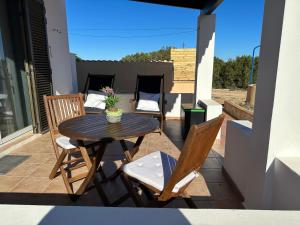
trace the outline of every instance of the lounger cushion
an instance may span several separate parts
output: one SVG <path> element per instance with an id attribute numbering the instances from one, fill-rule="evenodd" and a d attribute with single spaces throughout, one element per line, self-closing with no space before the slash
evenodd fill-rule
<path id="1" fill-rule="evenodd" d="M 137 160 L 127 164 L 123 168 L 124 172 L 131 177 L 136 179 L 161 191 L 162 191 L 169 180 L 176 165 L 177 161 L 176 159 L 169 155 L 160 151 L 156 151 L 141 158 Z M 189 174 L 179 182 L 175 186 L 172 191 L 173 193 L 177 193 L 182 187 L 191 181 L 197 176 L 197 172 L 192 172 Z"/>
<path id="2" fill-rule="evenodd" d="M 158 102 L 160 98 L 160 94 L 155 93 L 151 93 L 139 92 L 139 99 L 137 107 L 137 110 L 148 111 L 160 111 L 159 107 Z"/>
<path id="3" fill-rule="evenodd" d="M 65 136 L 59 136 L 61 137 L 57 137 L 56 140 L 57 146 L 58 144 L 61 148 L 66 149 L 73 149 L 78 147 L 78 142 L 76 140 L 72 140 L 69 138 Z"/>
<path id="4" fill-rule="evenodd" d="M 88 93 L 86 101 L 84 104 L 84 107 L 96 108 L 104 110 L 106 106 L 106 103 L 104 101 L 107 97 L 105 93 L 98 91 L 96 91 L 88 90 Z"/>

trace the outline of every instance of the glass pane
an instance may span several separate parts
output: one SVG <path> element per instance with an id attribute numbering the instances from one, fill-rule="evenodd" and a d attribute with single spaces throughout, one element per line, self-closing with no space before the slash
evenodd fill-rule
<path id="1" fill-rule="evenodd" d="M 10 1 L 0 0 L 0 132 L 2 138 L 19 130 L 28 126 L 33 122 L 31 120 L 28 90 L 26 75 L 24 68 L 24 49 L 21 32 L 20 19 L 17 11 L 18 7 L 16 7 L 19 1 L 15 0 Z"/>

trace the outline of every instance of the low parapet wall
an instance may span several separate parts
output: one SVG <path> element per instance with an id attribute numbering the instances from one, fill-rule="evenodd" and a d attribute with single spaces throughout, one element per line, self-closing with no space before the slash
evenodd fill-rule
<path id="1" fill-rule="evenodd" d="M 292 225 L 296 225 L 300 224 L 300 212 L 292 211 L 270 211 L 264 210 L 260 211 L 250 210 L 235 210 L 213 209 L 169 209 L 165 208 L 161 209 L 149 208 L 117 208 L 66 206 L 35 206 L 5 205 L 1 205 L 0 209 L 1 225 L 14 225 L 18 224 L 27 225 L 80 225 L 84 224 L 91 225 L 96 225 L 100 224 L 113 225 L 119 224 L 126 225 L 150 225 L 154 224 L 159 225 L 164 225 L 168 224 L 177 225 L 194 225 L 198 224 L 213 225 L 267 225 L 265 224 L 280 225 L 285 224 Z"/>
<path id="2" fill-rule="evenodd" d="M 111 61 L 77 61 L 77 70 L 78 90 L 83 91 L 87 76 L 89 73 L 94 74 L 116 74 L 114 86 L 119 93 L 131 93 L 135 91 L 136 80 L 137 74 L 150 75 L 158 75 L 165 74 L 165 92 L 170 93 L 173 87 L 174 78 L 174 74 L 173 63 L 169 61 L 149 62 L 133 62 Z"/>
<path id="3" fill-rule="evenodd" d="M 236 119 L 241 120 L 247 120 L 251 122 L 253 122 L 253 113 L 251 111 L 247 110 L 244 108 L 240 106 L 229 101 L 224 101 L 224 110 L 229 114 Z"/>

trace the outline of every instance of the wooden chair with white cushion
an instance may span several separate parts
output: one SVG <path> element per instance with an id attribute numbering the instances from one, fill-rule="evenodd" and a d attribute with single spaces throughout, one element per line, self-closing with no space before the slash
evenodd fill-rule
<path id="1" fill-rule="evenodd" d="M 80 116 L 85 115 L 85 111 L 83 105 L 83 94 L 69 94 L 71 95 L 48 96 L 44 96 L 44 101 L 50 133 L 54 150 L 57 160 L 49 176 L 50 179 L 54 179 L 57 175 L 59 171 L 64 181 L 68 194 L 70 194 L 72 198 L 76 195 L 80 195 L 81 193 L 76 192 L 73 187 L 73 183 L 82 180 L 86 178 L 88 172 L 85 172 L 72 176 L 75 170 L 79 170 L 83 167 L 87 167 L 88 171 L 91 161 L 87 149 L 95 150 L 96 143 L 82 143 L 79 146 L 79 141 L 71 139 L 65 136 L 60 135 L 58 129 L 59 124 L 66 120 L 76 117 Z M 104 178 L 105 176 L 100 167 L 99 170 Z"/>
<path id="2" fill-rule="evenodd" d="M 154 152 L 134 161 L 124 165 L 123 170 L 122 179 L 130 195 L 137 206 L 164 206 L 172 200 L 178 197 L 183 198 L 189 206 L 193 208 L 196 207 L 191 198 L 193 195 L 188 188 L 191 183 L 198 175 L 199 170 L 205 161 L 211 149 L 224 119 L 223 115 L 219 116 L 219 117 L 199 125 L 193 125 L 190 130 L 187 137 L 179 158 L 178 161 L 171 156 L 161 151 Z M 146 205 L 142 202 L 134 187 L 133 183 L 137 183 L 140 188 L 144 190 L 147 197 L 151 199 L 150 204 Z"/>

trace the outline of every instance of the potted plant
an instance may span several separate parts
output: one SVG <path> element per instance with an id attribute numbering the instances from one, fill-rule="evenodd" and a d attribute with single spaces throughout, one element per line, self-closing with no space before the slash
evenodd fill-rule
<path id="1" fill-rule="evenodd" d="M 116 96 L 114 91 L 113 89 L 109 87 L 104 87 L 106 88 L 102 88 L 102 90 L 107 96 L 105 100 L 104 101 L 106 104 L 106 111 L 105 109 L 107 121 L 111 123 L 117 123 L 121 121 L 122 113 L 123 113 L 122 109 L 117 108 L 116 105 L 119 101 L 119 97 Z"/>

